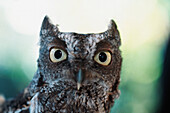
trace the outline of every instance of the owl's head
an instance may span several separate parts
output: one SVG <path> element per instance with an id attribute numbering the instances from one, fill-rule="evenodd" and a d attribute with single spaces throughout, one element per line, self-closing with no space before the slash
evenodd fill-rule
<path id="1" fill-rule="evenodd" d="M 73 89 L 77 90 L 81 90 L 86 89 L 89 87 L 94 90 L 97 90 L 97 87 L 104 86 L 106 90 L 112 92 L 116 91 L 119 83 L 120 78 L 121 64 L 122 60 L 121 55 L 119 48 L 120 44 L 121 44 L 119 32 L 118 32 L 116 23 L 112 20 L 111 20 L 107 30 L 101 33 L 96 33 L 82 34 L 71 32 L 60 32 L 57 26 L 52 24 L 49 18 L 46 16 L 43 21 L 40 33 L 40 52 L 38 62 L 38 69 L 43 77 L 43 81 L 49 84 L 56 81 L 60 81 L 67 84 L 71 85 Z"/>

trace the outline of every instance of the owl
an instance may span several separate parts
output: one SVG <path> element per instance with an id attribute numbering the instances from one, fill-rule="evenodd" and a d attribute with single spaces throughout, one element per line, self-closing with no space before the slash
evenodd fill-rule
<path id="1" fill-rule="evenodd" d="M 22 112 L 39 113 L 53 113 L 51 112 L 61 113 L 108 113 L 113 105 L 116 98 L 118 98 L 120 94 L 118 87 L 120 81 L 120 77 L 121 65 L 122 61 L 121 52 L 119 48 L 121 44 L 120 36 L 116 24 L 112 19 L 106 31 L 101 33 L 97 33 L 81 34 L 73 32 L 60 32 L 57 25 L 52 24 L 48 16 L 45 16 L 44 20 L 43 20 L 40 32 L 40 42 L 39 57 L 37 61 L 38 68 L 30 84 L 24 90 L 20 95 L 13 99 L 5 101 L 1 106 L 1 112 L 14 112 L 18 113 Z"/>

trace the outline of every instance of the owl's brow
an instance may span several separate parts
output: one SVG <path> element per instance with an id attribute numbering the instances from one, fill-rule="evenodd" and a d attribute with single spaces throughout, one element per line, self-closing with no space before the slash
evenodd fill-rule
<path id="1" fill-rule="evenodd" d="M 75 36 L 70 32 L 59 32 L 57 36 L 58 38 L 64 41 L 68 41 L 72 38 L 71 37 Z"/>
<path id="2" fill-rule="evenodd" d="M 71 37 L 73 38 L 81 36 L 79 37 L 83 36 L 81 37 L 88 37 L 90 41 L 92 39 L 96 41 L 94 42 L 98 42 L 108 37 L 106 37 L 107 33 L 105 32 L 99 33 L 93 34 L 95 33 L 84 34 L 80 34 L 73 32 L 59 32 L 57 35 L 58 38 L 64 41 L 69 41 Z"/>
<path id="3" fill-rule="evenodd" d="M 98 43 L 97 44 L 97 51 L 108 51 L 112 52 L 113 50 L 113 45 L 111 43 L 102 41 Z"/>
<path id="4" fill-rule="evenodd" d="M 54 47 L 56 48 L 60 48 L 64 50 L 65 50 L 65 48 L 62 44 L 50 43 L 49 42 L 47 50 L 48 49 L 49 50 Z"/>

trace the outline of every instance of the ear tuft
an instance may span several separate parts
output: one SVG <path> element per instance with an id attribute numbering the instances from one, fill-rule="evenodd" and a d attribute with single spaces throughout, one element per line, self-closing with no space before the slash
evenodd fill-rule
<path id="1" fill-rule="evenodd" d="M 110 23 L 108 27 L 108 30 L 116 30 L 117 28 L 117 26 L 114 20 L 112 20 L 114 19 L 110 20 Z"/>
<path id="2" fill-rule="evenodd" d="M 109 25 L 108 26 L 108 30 L 107 30 L 109 35 L 112 36 L 114 36 L 117 31 L 118 33 L 117 26 L 114 20 L 111 20 Z"/>
<path id="3" fill-rule="evenodd" d="M 49 17 L 46 15 L 43 20 L 42 24 L 41 29 L 50 29 L 48 28 L 53 27 L 53 25 Z"/>
<path id="4" fill-rule="evenodd" d="M 47 16 L 45 16 L 42 23 L 40 34 L 41 38 L 43 38 L 49 36 L 56 36 L 56 35 L 59 31 L 57 25 L 56 26 L 52 24 L 52 23 L 49 17 Z"/>
<path id="5" fill-rule="evenodd" d="M 109 36 L 114 37 L 112 38 L 117 40 L 115 41 L 117 41 L 119 46 L 121 45 L 121 41 L 119 32 L 117 28 L 117 26 L 114 20 L 111 20 L 109 26 L 108 25 L 108 30 L 107 31 Z"/>

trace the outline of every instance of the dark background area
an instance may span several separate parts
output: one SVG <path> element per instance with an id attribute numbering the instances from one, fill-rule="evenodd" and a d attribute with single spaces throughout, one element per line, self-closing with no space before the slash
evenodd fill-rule
<path id="1" fill-rule="evenodd" d="M 170 99 L 170 90 L 169 92 L 170 84 L 170 37 L 169 35 L 169 40 L 167 46 L 164 58 L 163 69 L 162 76 L 160 77 L 161 87 L 160 85 L 162 92 L 160 104 L 160 107 L 158 111 L 158 113 L 170 113 L 169 105 Z"/>

